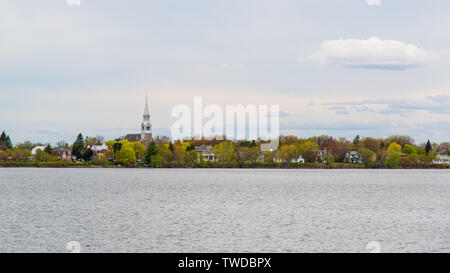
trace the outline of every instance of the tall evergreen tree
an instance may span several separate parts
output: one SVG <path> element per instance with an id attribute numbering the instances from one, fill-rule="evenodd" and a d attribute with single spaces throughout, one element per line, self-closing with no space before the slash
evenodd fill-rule
<path id="1" fill-rule="evenodd" d="M 150 164 L 153 156 L 157 155 L 158 151 L 158 148 L 155 142 L 153 140 L 149 145 L 146 151 L 145 156 L 144 162 L 147 164 Z"/>
<path id="2" fill-rule="evenodd" d="M 117 143 L 114 143 L 113 148 L 113 152 L 115 152 L 115 153 L 120 151 L 122 147 L 123 144 L 119 142 L 115 142 Z"/>
<path id="3" fill-rule="evenodd" d="M 7 148 L 11 149 L 12 148 L 13 148 L 12 142 L 11 141 L 9 135 L 6 137 L 6 142 L 5 143 Z"/>
<path id="4" fill-rule="evenodd" d="M 83 152 L 83 153 L 81 157 L 82 157 L 82 158 L 85 162 L 86 164 L 92 159 L 93 155 L 94 154 L 92 149 L 88 148 Z"/>
<path id="5" fill-rule="evenodd" d="M 428 140 L 425 148 L 426 154 L 428 154 L 431 150 L 432 152 L 432 146 L 430 142 L 430 140 Z"/>
<path id="6" fill-rule="evenodd" d="M 4 150 L 9 149 L 11 149 L 13 146 L 9 136 L 7 136 L 4 130 L 0 136 L 0 149 Z"/>
<path id="7" fill-rule="evenodd" d="M 50 144 L 49 144 L 45 147 L 44 152 L 46 152 L 46 153 L 51 155 L 53 150 L 53 149 Z"/>
<path id="8" fill-rule="evenodd" d="M 5 143 L 6 141 L 7 136 L 6 135 L 4 131 L 3 131 L 0 137 L 0 143 Z"/>
<path id="9" fill-rule="evenodd" d="M 360 142 L 360 136 L 358 135 L 354 138 L 353 143 L 353 144 L 358 145 Z"/>
<path id="10" fill-rule="evenodd" d="M 174 147 L 171 141 L 168 148 L 169 148 L 169 151 L 170 149 L 172 153 L 174 151 Z"/>
<path id="11" fill-rule="evenodd" d="M 195 150 L 195 147 L 191 142 L 190 145 L 186 147 L 186 150 L 187 152 Z"/>
<path id="12" fill-rule="evenodd" d="M 81 132 L 78 136 L 76 141 L 74 142 L 72 150 L 72 155 L 76 156 L 77 157 L 81 157 L 83 153 L 84 147 L 84 140 L 82 135 Z"/>

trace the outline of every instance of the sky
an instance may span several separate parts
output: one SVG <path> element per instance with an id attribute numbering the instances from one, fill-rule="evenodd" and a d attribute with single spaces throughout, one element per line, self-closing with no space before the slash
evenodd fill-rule
<path id="1" fill-rule="evenodd" d="M 171 117 L 171 109 L 178 104 L 193 105 L 194 96 L 201 96 L 205 104 L 281 105 L 280 132 L 285 135 L 291 134 L 303 137 L 325 134 L 353 139 L 355 135 L 381 137 L 392 135 L 411 135 L 419 143 L 430 139 L 436 142 L 450 141 L 450 38 L 448 34 L 450 1 L 444 0 L 169 0 L 162 1 L 144 0 L 123 1 L 113 0 L 80 0 L 80 5 L 69 5 L 67 0 L 0 0 L 0 130 L 5 130 L 15 144 L 26 140 L 51 144 L 61 140 L 73 142 L 80 131 L 86 136 L 103 135 L 107 140 L 129 133 L 138 133 L 143 112 L 145 92 L 149 94 L 150 111 L 155 135 L 169 135 L 171 126 L 176 119 Z"/>

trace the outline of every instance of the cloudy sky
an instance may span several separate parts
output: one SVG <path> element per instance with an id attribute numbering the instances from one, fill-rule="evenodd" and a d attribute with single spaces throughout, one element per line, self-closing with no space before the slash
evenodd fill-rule
<path id="1" fill-rule="evenodd" d="M 128 133 L 138 132 L 144 105 L 145 91 L 149 91 L 151 113 L 155 134 L 168 134 L 174 119 L 170 116 L 172 107 L 178 104 L 193 105 L 193 96 L 202 96 L 205 104 L 278 104 L 283 114 L 280 122 L 282 134 L 293 134 L 303 137 L 322 134 L 352 138 L 356 135 L 381 137 L 397 134 L 409 134 L 421 142 L 429 138 L 434 141 L 450 141 L 450 37 L 447 30 L 450 25 L 450 1 L 446 0 L 226 0 L 132 0 L 81 0 L 81 5 L 68 5 L 66 0 L 0 0 L 0 130 L 6 130 L 15 142 L 26 140 L 54 143 L 63 139 L 72 142 L 78 132 L 91 136 L 100 134 L 112 138 Z"/>

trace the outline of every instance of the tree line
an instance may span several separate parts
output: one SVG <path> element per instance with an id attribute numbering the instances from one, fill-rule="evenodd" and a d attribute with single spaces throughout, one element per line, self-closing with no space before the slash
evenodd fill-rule
<path id="1" fill-rule="evenodd" d="M 111 140 L 105 141 L 102 136 L 84 138 L 81 132 L 71 146 L 66 141 L 60 141 L 53 148 L 50 144 L 44 145 L 27 141 L 13 145 L 10 138 L 4 131 L 0 137 L 0 161 L 27 161 L 31 160 L 43 162 L 70 161 L 77 160 L 89 164 L 105 166 L 109 165 L 163 167 L 190 167 L 206 165 L 211 158 L 204 158 L 203 153 L 198 153 L 195 148 L 206 145 L 214 156 L 214 163 L 234 165 L 244 163 L 249 163 L 253 164 L 264 163 L 287 165 L 295 163 L 302 164 L 325 164 L 331 166 L 338 164 L 359 164 L 365 167 L 376 167 L 397 168 L 422 167 L 432 164 L 438 152 L 450 150 L 449 142 L 416 144 L 413 138 L 409 136 L 392 136 L 385 138 L 362 137 L 357 136 L 352 140 L 324 135 L 307 138 L 300 138 L 296 136 L 280 136 L 278 149 L 274 151 L 261 151 L 261 145 L 264 141 L 248 140 L 237 141 L 213 139 L 189 139 L 171 142 L 167 137 L 157 137 L 147 147 L 139 142 L 130 142 L 126 140 Z M 62 149 L 71 151 L 73 159 L 60 159 L 57 152 Z M 95 154 L 91 146 L 106 144 L 106 150 Z M 31 149 L 37 146 L 45 146 L 44 150 L 38 150 L 35 155 L 31 155 Z M 352 162 L 350 155 L 351 151 L 357 155 L 357 162 Z"/>

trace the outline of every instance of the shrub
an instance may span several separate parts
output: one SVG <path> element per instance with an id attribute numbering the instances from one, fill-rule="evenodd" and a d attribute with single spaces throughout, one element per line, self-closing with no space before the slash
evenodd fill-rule
<path id="1" fill-rule="evenodd" d="M 394 152 L 389 155 L 384 164 L 385 164 L 385 167 L 394 169 L 399 168 L 400 168 L 400 163 L 401 157 L 400 153 L 398 153 Z"/>

